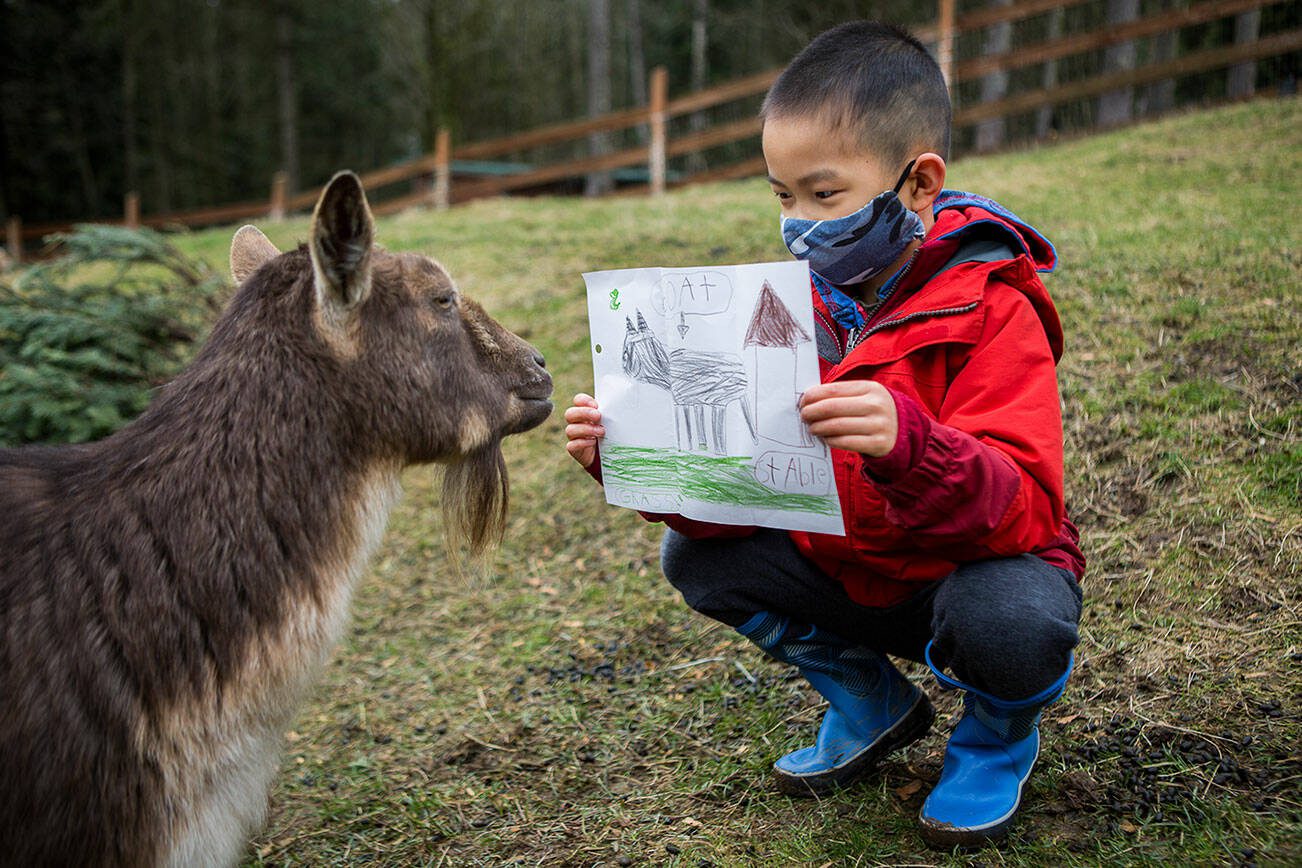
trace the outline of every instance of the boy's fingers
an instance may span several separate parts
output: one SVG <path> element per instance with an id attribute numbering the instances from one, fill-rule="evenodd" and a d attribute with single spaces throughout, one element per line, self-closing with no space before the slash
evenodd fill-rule
<path id="1" fill-rule="evenodd" d="M 873 381 L 865 380 L 846 380 L 827 383 L 821 383 L 810 387 L 803 392 L 799 404 L 802 408 L 812 403 L 830 398 L 869 394 L 883 387 Z"/>
<path id="2" fill-rule="evenodd" d="M 886 429 L 884 425 L 878 424 L 874 420 L 859 418 L 837 418 L 816 423 L 808 427 L 812 434 L 830 442 L 833 438 L 866 437 L 874 437 L 883 434 Z"/>
<path id="3" fill-rule="evenodd" d="M 842 436 L 823 438 L 825 443 L 830 447 L 875 456 L 885 455 L 889 450 L 885 448 L 885 443 L 878 438 L 864 436 Z"/>
<path id="4" fill-rule="evenodd" d="M 604 427 L 598 425 L 578 424 L 570 424 L 566 426 L 565 433 L 568 440 L 588 439 L 593 441 L 597 438 L 604 436 L 605 432 Z"/>
<path id="5" fill-rule="evenodd" d="M 882 405 L 871 397 L 862 394 L 854 397 L 825 398 L 805 405 L 801 410 L 800 416 L 807 423 L 838 417 L 855 417 L 860 418 L 874 414 L 883 409 Z"/>
<path id="6" fill-rule="evenodd" d="M 598 410 L 586 407 L 576 407 L 567 408 L 564 415 L 565 422 L 576 423 L 582 423 L 599 424 L 602 416 Z"/>
<path id="7" fill-rule="evenodd" d="M 596 400 L 592 396 L 585 393 L 579 393 L 574 396 L 573 404 L 577 406 L 583 406 L 595 408 L 598 406 Z"/>

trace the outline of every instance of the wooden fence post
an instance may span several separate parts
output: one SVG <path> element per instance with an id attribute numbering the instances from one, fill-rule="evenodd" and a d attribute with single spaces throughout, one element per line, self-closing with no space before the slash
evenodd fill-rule
<path id="1" fill-rule="evenodd" d="M 937 47 L 936 58 L 944 79 L 953 94 L 953 51 L 955 30 L 956 8 L 956 0 L 939 0 L 937 31 Z"/>
<path id="2" fill-rule="evenodd" d="M 21 217 L 12 214 L 8 219 L 6 225 L 6 245 L 10 259 L 14 265 L 22 262 L 24 252 L 23 248 L 22 227 Z"/>
<path id="3" fill-rule="evenodd" d="M 651 77 L 649 108 L 650 112 L 649 123 L 650 127 L 648 165 L 650 177 L 650 191 L 652 195 L 660 195 L 664 193 L 666 182 L 666 114 L 668 79 L 667 69 L 661 65 L 653 69 Z"/>
<path id="4" fill-rule="evenodd" d="M 436 210 L 446 210 L 450 204 L 451 159 L 450 132 L 445 129 L 439 129 L 436 134 L 434 157 L 434 179 L 431 194 L 431 203 Z"/>
<path id="5" fill-rule="evenodd" d="M 140 198 L 137 192 L 132 191 L 125 194 L 124 201 L 124 224 L 127 228 L 136 229 L 140 227 Z"/>
<path id="6" fill-rule="evenodd" d="M 270 202 L 268 216 L 272 222 L 279 222 L 285 219 L 286 213 L 286 205 L 288 190 L 288 174 L 284 171 L 278 171 L 273 176 Z"/>

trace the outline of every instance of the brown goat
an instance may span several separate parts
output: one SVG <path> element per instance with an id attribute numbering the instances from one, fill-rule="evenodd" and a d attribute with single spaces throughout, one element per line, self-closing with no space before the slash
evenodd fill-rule
<path id="1" fill-rule="evenodd" d="M 241 228 L 231 244 L 232 272 L 242 285 L 192 364 L 161 391 L 144 414 L 114 435 L 94 444 L 0 450 L 0 863 L 19 865 L 228 865 L 238 860 L 249 836 L 261 827 L 286 728 L 345 625 L 355 583 L 382 534 L 403 466 L 425 462 L 447 462 L 444 496 L 451 527 L 476 551 L 501 532 L 507 502 L 500 438 L 538 426 L 550 413 L 551 380 L 537 351 L 460 295 L 443 268 L 424 256 L 375 249 L 371 214 L 357 176 L 341 172 L 321 193 L 307 246 L 282 254 L 254 227 Z"/>

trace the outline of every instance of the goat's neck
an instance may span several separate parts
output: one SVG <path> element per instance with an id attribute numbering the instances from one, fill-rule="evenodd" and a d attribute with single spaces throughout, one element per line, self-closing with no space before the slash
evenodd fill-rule
<path id="1" fill-rule="evenodd" d="M 162 599 L 179 598 L 181 614 L 224 636 L 213 642 L 219 670 L 238 669 L 252 654 L 281 673 L 270 680 L 290 687 L 320 664 L 342 631 L 355 583 L 381 535 L 397 493 L 398 462 L 359 452 L 367 419 L 356 419 L 310 371 L 295 370 L 280 360 L 270 372 L 252 355 L 235 363 L 200 362 L 166 388 L 142 418 L 91 449 L 72 483 L 99 487 L 79 499 L 91 509 L 108 510 L 103 544 L 122 552 L 125 545 L 155 550 L 142 559 L 153 572 L 147 578 Z M 110 538 L 122 527 L 122 541 Z"/>

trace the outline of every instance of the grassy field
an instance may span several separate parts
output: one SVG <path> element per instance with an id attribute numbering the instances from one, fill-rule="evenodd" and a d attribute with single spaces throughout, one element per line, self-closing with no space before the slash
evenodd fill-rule
<path id="1" fill-rule="evenodd" d="M 657 572 L 660 528 L 612 506 L 563 451 L 561 417 L 506 444 L 515 498 L 505 543 L 478 576 L 454 579 L 443 549 L 436 470 L 410 470 L 404 499 L 356 600 L 354 625 L 291 733 L 267 828 L 250 853 L 251 864 L 580 865 L 1302 864 L 1302 599 L 1302 231 L 1302 103 L 1295 99 L 1235 106 L 1033 151 L 956 163 L 949 184 L 997 197 L 1056 241 L 1062 265 L 1049 280 L 1068 334 L 1061 374 L 1067 430 L 1069 504 L 1090 558 L 1078 674 L 1045 719 L 1045 746 L 1017 827 L 1003 846 L 976 854 L 928 852 L 914 830 L 914 815 L 934 779 L 957 705 L 914 665 L 907 671 L 936 697 L 941 715 L 934 733 L 886 764 L 878 778 L 815 803 L 776 794 L 767 776 L 773 758 L 809 741 L 822 710 L 816 694 L 730 631 L 689 612 Z M 546 353 L 561 404 L 591 383 L 581 270 L 784 259 L 775 204 L 762 180 L 689 189 L 658 200 L 489 200 L 441 214 L 409 213 L 379 223 L 381 243 L 438 257 L 468 293 Z M 184 238 L 185 248 L 224 264 L 229 229 Z M 305 221 L 267 227 L 282 246 L 304 238 Z"/>

